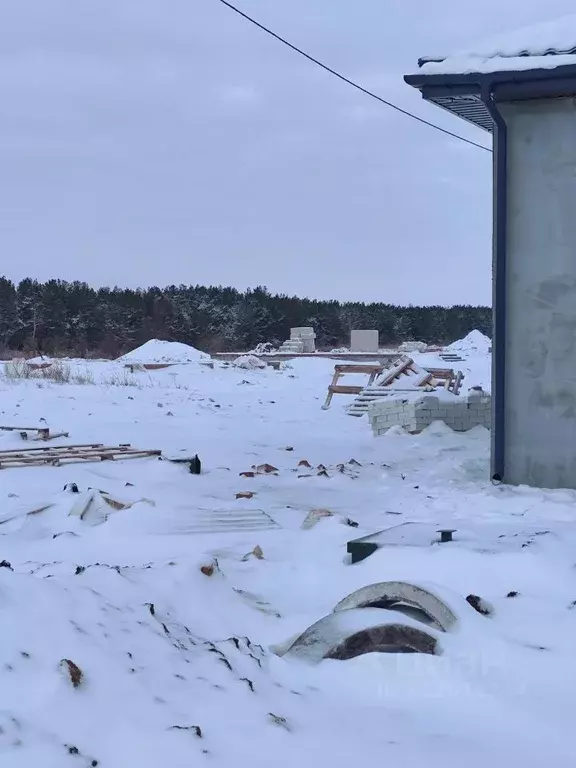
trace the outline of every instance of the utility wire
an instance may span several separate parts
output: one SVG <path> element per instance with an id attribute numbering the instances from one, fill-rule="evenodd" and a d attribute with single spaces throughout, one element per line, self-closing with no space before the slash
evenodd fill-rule
<path id="1" fill-rule="evenodd" d="M 400 113 L 451 137 L 488 152 L 492 152 L 489 148 L 439 126 L 406 110 L 368 90 L 315 58 L 262 24 L 244 12 L 227 0 L 218 0 L 224 5 L 254 25 L 291 49 L 334 76 L 368 96 L 395 110 Z"/>

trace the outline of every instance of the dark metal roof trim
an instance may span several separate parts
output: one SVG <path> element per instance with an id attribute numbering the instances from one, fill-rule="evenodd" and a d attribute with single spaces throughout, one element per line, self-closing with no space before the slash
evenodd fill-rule
<path id="1" fill-rule="evenodd" d="M 482 87 L 488 86 L 496 102 L 576 96 L 576 65 L 571 64 L 549 69 L 510 71 L 501 71 L 489 73 L 443 74 L 432 74 L 421 73 L 405 76 L 405 82 L 421 91 L 423 98 L 488 131 L 493 131 L 493 121 L 480 96 Z"/>

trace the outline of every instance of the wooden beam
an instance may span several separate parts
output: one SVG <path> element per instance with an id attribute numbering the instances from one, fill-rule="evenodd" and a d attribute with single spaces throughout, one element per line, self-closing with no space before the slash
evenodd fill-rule
<path id="1" fill-rule="evenodd" d="M 99 461 L 134 458 L 142 458 L 152 456 L 161 456 L 161 450 L 155 449 L 138 449 L 120 445 L 116 446 L 106 446 L 99 444 L 95 444 L 88 446 L 60 446 L 53 448 L 37 448 L 20 450 L 0 451 L 0 469 L 21 466 L 59 465 L 60 463 Z"/>
<path id="2" fill-rule="evenodd" d="M 0 455 L 11 454 L 37 454 L 44 455 L 48 452 L 53 452 L 61 450 L 80 449 L 103 449 L 105 444 L 99 443 L 93 443 L 91 444 L 81 444 L 61 446 L 52 446 L 18 449 L 1 450 Z"/>
<path id="3" fill-rule="evenodd" d="M 356 385 L 329 385 L 329 392 L 332 394 L 360 394 L 364 389 L 364 387 Z"/>
<path id="4" fill-rule="evenodd" d="M 335 366 L 335 368 L 332 381 L 328 388 L 327 396 L 324 405 L 321 407 L 326 411 L 330 406 L 331 402 L 334 392 L 332 391 L 334 386 L 336 386 L 339 379 L 342 374 L 338 369 L 338 366 Z"/>
<path id="5" fill-rule="evenodd" d="M 342 374 L 349 373 L 359 373 L 370 374 L 374 372 L 378 373 L 383 370 L 383 366 L 379 364 L 370 365 L 354 364 L 339 364 L 335 366 L 335 370 Z"/>

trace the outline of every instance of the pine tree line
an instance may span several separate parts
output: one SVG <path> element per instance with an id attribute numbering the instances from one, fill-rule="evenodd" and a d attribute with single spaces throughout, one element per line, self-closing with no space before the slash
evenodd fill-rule
<path id="1" fill-rule="evenodd" d="M 85 283 L 54 280 L 43 283 L 27 278 L 16 285 L 5 277 L 0 277 L 0 353 L 13 352 L 115 357 L 153 338 L 184 342 L 211 352 L 253 349 L 260 341 L 278 345 L 287 338 L 291 327 L 314 326 L 317 336 L 317 346 L 328 349 L 349 344 L 350 330 L 356 328 L 379 329 L 381 345 L 393 345 L 409 339 L 441 344 L 451 342 L 476 328 L 489 336 L 491 331 L 491 309 L 486 307 L 458 306 L 401 307 L 378 303 L 321 301 L 271 294 L 264 286 L 243 292 L 230 287 L 174 286 L 144 289 L 92 288 Z"/>

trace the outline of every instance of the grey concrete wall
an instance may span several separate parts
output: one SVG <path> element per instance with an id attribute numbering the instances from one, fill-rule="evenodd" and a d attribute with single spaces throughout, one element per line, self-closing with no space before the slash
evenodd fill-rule
<path id="1" fill-rule="evenodd" d="M 576 103 L 574 99 L 552 99 L 503 105 L 502 110 L 508 126 L 509 179 L 506 365 L 505 482 L 552 488 L 576 488 Z"/>
<path id="2" fill-rule="evenodd" d="M 351 330 L 351 338 L 350 347 L 352 352 L 378 352 L 379 346 L 379 334 L 378 330 Z"/>

